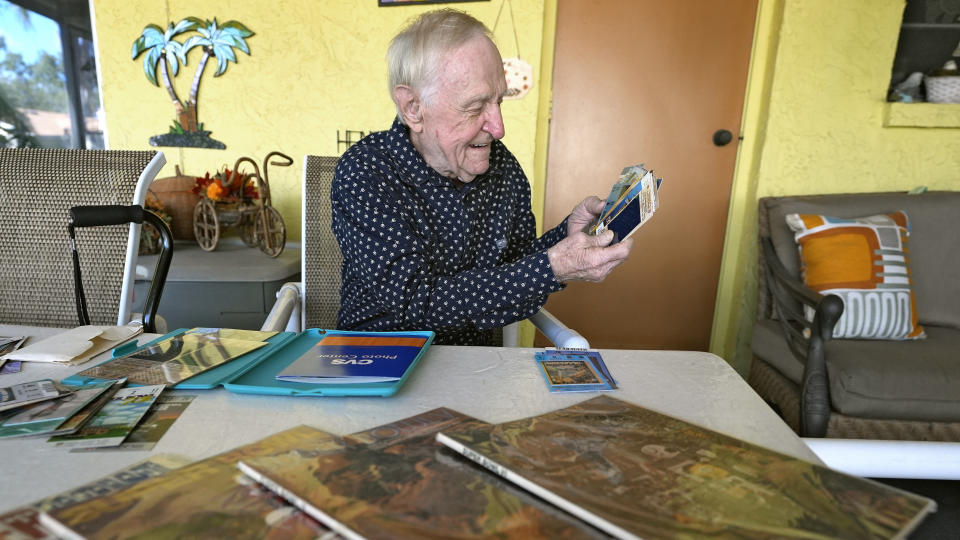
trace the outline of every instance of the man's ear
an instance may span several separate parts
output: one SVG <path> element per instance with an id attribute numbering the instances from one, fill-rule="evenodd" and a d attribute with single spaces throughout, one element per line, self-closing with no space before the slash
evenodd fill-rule
<path id="1" fill-rule="evenodd" d="M 396 103 L 406 125 L 414 132 L 420 132 L 422 129 L 422 102 L 419 97 L 409 86 L 403 85 L 397 85 L 393 91 L 393 96 Z"/>

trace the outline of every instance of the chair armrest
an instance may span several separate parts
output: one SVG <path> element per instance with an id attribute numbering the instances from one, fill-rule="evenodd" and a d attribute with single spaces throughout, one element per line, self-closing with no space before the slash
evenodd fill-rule
<path id="1" fill-rule="evenodd" d="M 777 256 L 770 237 L 761 238 L 769 289 L 773 297 L 774 313 L 778 318 L 787 343 L 797 359 L 805 365 L 801 385 L 800 413 L 801 435 L 807 437 L 822 437 L 826 434 L 830 413 L 829 383 L 825 360 L 825 344 L 832 336 L 833 329 L 843 312 L 843 301 L 836 295 L 822 295 L 808 288 L 789 273 Z M 805 315 L 804 307 L 814 310 L 813 320 L 809 321 Z"/>
<path id="2" fill-rule="evenodd" d="M 263 331 L 301 331 L 302 293 L 302 282 L 289 282 L 284 284 L 277 293 L 277 299 L 259 330 Z"/>
<path id="3" fill-rule="evenodd" d="M 772 241 L 769 237 L 765 237 L 761 240 L 764 252 L 764 260 L 768 268 L 777 282 L 786 289 L 788 294 L 795 300 L 799 301 L 809 306 L 815 307 L 821 300 L 823 296 L 809 288 L 801 282 L 795 279 L 789 272 L 777 256 Z"/>
<path id="4" fill-rule="evenodd" d="M 589 349 L 589 343 L 582 335 L 566 326 L 561 321 L 544 309 L 541 309 L 529 319 L 534 325 L 539 330 L 557 347 Z"/>

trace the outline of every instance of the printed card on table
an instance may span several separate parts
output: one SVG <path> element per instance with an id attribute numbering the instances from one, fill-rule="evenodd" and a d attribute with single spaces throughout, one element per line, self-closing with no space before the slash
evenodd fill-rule
<path id="1" fill-rule="evenodd" d="M 546 382 L 551 392 L 583 392 L 613 390 L 612 386 L 607 380 L 593 365 L 588 359 L 580 358 L 564 358 L 546 354 L 538 351 L 535 356 L 538 369 Z"/>
<path id="2" fill-rule="evenodd" d="M 75 434 L 53 437 L 48 442 L 54 442 L 57 446 L 82 447 L 116 446 L 122 443 L 147 412 L 164 389 L 163 385 L 126 388 L 117 391 L 106 405 L 99 411 Z"/>

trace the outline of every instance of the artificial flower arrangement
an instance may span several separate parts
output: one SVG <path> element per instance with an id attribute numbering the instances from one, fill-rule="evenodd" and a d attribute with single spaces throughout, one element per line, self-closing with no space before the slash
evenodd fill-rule
<path id="1" fill-rule="evenodd" d="M 196 177 L 196 182 L 192 192 L 197 195 L 203 196 L 215 203 L 233 203 L 250 202 L 259 198 L 256 179 L 249 174 L 237 173 L 225 168 L 212 176 L 207 172 L 204 177 Z"/>
<path id="2" fill-rule="evenodd" d="M 275 150 L 264 158 L 262 170 L 251 157 L 241 157 L 236 161 L 232 170 L 225 167 L 215 174 L 207 173 L 202 177 L 195 177 L 191 191 L 194 197 L 198 197 L 192 212 L 193 237 L 204 251 L 216 250 L 223 228 L 238 228 L 243 243 L 249 247 L 258 247 L 270 257 L 276 257 L 283 251 L 286 240 L 286 228 L 278 211 L 271 206 L 267 169 L 269 165 L 290 166 L 294 160 Z M 240 173 L 242 163 L 247 163 L 251 173 Z"/>
<path id="3" fill-rule="evenodd" d="M 160 242 L 160 233 L 151 223 L 144 221 L 141 230 L 141 238 L 138 253 L 138 255 L 147 255 L 159 253 L 161 249 Z M 168 226 L 172 226 L 172 217 L 166 210 L 163 204 L 152 191 L 148 191 L 144 206 L 146 210 L 152 212 L 163 220 Z"/>

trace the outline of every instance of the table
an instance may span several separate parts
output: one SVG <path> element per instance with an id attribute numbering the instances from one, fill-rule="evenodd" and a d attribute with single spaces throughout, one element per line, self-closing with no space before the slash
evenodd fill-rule
<path id="1" fill-rule="evenodd" d="M 177 453 L 193 459 L 202 459 L 304 423 L 341 436 L 387 423 L 438 407 L 445 406 L 488 422 L 497 423 L 549 412 L 594 397 L 594 393 L 551 394 L 532 362 L 534 349 L 519 348 L 432 346 L 398 394 L 389 398 L 274 397 L 232 393 L 223 389 L 176 392 L 198 395 L 152 451 L 70 453 L 38 439 L 0 439 L 3 480 L 0 484 L 0 512 L 93 480 L 156 453 Z M 820 461 L 723 359 L 704 352 L 600 350 L 605 361 L 621 386 L 609 395 L 804 459 Z M 43 378 L 61 379 L 100 360 L 95 360 L 78 367 L 25 363 L 23 373 L 0 377 L 3 386 Z M 57 330 L 0 325 L 0 335 L 53 335 Z M 140 336 L 141 343 L 153 336 Z"/>

